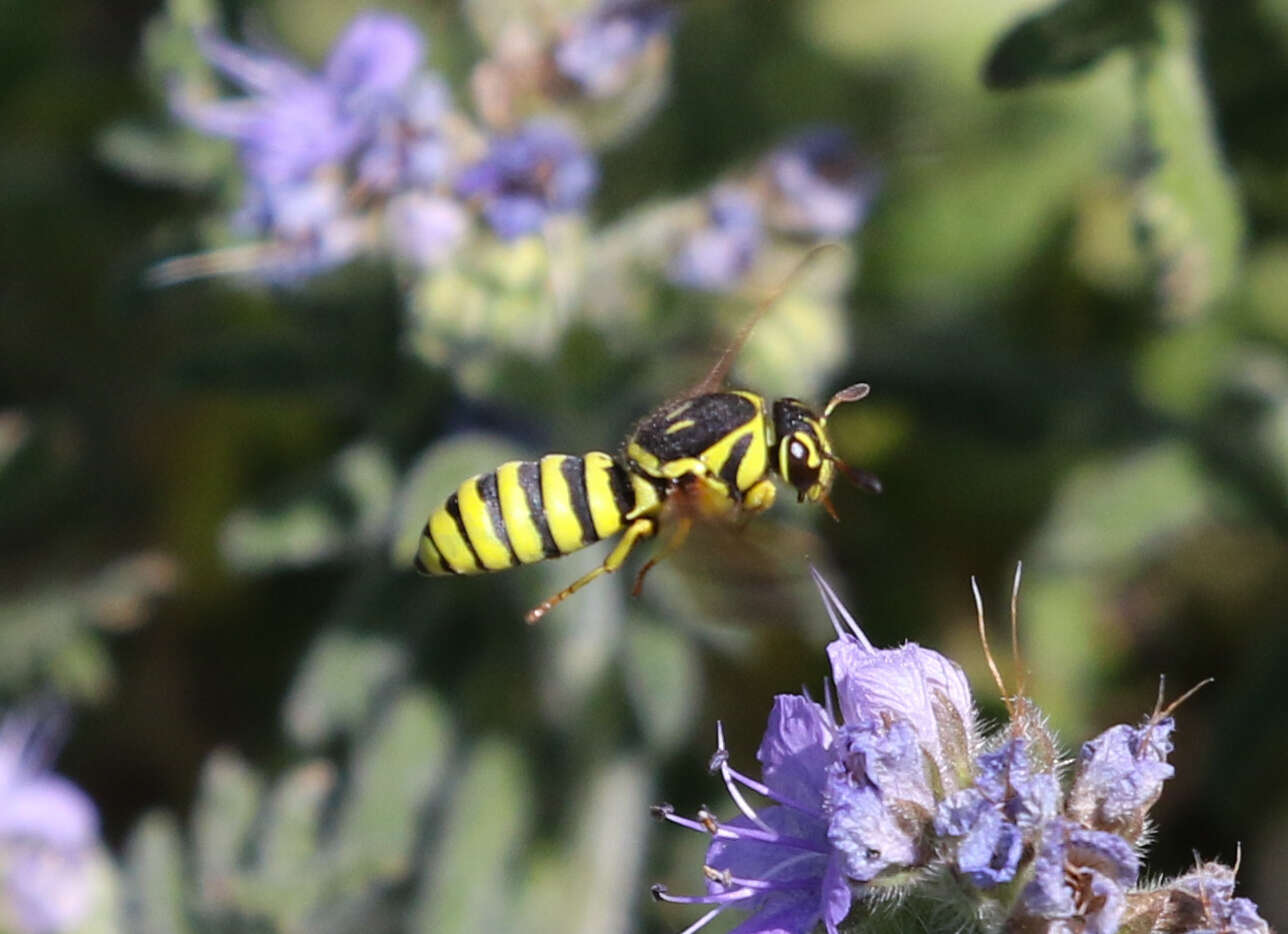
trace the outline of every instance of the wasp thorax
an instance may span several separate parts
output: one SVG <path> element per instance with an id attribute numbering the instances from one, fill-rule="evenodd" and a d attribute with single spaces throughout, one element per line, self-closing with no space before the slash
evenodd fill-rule
<path id="1" fill-rule="evenodd" d="M 822 419 L 801 401 L 793 399 L 781 399 L 774 402 L 773 411 L 775 434 L 777 441 L 775 469 L 783 479 L 797 490 L 798 500 L 820 501 L 831 489 L 835 471 L 830 446 L 826 436 Z"/>

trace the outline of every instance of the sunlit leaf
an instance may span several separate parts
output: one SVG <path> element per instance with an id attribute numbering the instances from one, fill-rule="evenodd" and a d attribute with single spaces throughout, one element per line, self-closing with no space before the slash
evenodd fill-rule
<path id="1" fill-rule="evenodd" d="M 261 802 L 262 780 L 240 757 L 230 751 L 216 750 L 205 762 L 191 820 L 192 831 L 193 871 L 202 908 L 213 911 L 225 910 L 238 896 L 242 864 Z"/>
<path id="2" fill-rule="evenodd" d="M 368 719 L 378 694 L 389 689 L 402 678 L 407 661 L 397 646 L 386 641 L 341 631 L 326 633 L 314 643 L 303 663 L 285 703 L 283 718 L 287 731 L 296 742 L 306 746 L 316 745 L 337 733 L 353 733 Z"/>
<path id="3" fill-rule="evenodd" d="M 167 815 L 154 813 L 143 818 L 130 836 L 125 849 L 126 929 L 136 934 L 186 934 L 192 930 L 186 911 L 183 872 L 183 850 L 179 831 L 173 819 Z"/>
<path id="4" fill-rule="evenodd" d="M 651 619 L 638 610 L 632 610 L 628 617 L 623 661 L 627 690 L 643 731 L 653 747 L 663 752 L 669 751 L 688 738 L 699 721 L 695 715 L 701 696 L 702 677 L 697 650 L 691 639 L 673 625 Z"/>
<path id="5" fill-rule="evenodd" d="M 503 929 L 510 915 L 515 884 L 515 864 L 525 844 L 533 808 L 527 780 L 527 766 L 520 752 L 500 740 L 483 740 L 471 754 L 457 780 L 457 788 L 443 812 L 444 826 L 425 866 L 410 929 L 428 934 L 460 934 Z"/>
<path id="6" fill-rule="evenodd" d="M 445 773 L 451 741 L 447 717 L 436 700 L 426 694 L 409 693 L 398 699 L 356 749 L 344 799 L 341 804 L 328 851 L 338 874 L 332 895 L 343 894 L 381 880 L 395 880 L 410 872 L 417 827 L 414 818 L 436 790 Z"/>

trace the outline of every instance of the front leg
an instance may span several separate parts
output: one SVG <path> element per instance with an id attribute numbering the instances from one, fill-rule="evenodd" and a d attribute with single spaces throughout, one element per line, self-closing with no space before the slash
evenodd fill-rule
<path id="1" fill-rule="evenodd" d="M 746 516 L 754 515 L 769 510 L 776 500 L 776 484 L 768 477 L 764 477 L 746 492 L 743 498 L 740 511 Z"/>

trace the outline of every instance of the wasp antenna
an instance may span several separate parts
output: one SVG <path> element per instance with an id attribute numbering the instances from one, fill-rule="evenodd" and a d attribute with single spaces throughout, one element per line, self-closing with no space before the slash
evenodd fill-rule
<path id="1" fill-rule="evenodd" d="M 770 308 L 784 295 L 818 254 L 831 249 L 849 250 L 846 245 L 838 241 L 826 241 L 810 248 L 777 287 L 757 303 L 755 310 L 739 330 L 731 343 L 723 352 L 707 375 L 687 395 L 694 396 L 716 391 L 720 389 L 741 349 L 757 324 Z"/>
<path id="2" fill-rule="evenodd" d="M 829 454 L 828 458 L 838 467 L 850 482 L 858 488 L 869 492 L 879 494 L 883 492 L 883 486 L 879 478 L 869 471 L 853 467 L 834 454 Z"/>
<path id="3" fill-rule="evenodd" d="M 869 394 L 871 388 L 868 384 L 860 382 L 839 391 L 829 400 L 824 410 L 823 419 L 826 420 L 837 406 L 844 403 L 860 401 Z"/>

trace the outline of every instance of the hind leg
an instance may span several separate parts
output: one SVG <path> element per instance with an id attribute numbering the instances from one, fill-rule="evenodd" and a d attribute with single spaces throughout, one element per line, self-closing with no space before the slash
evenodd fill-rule
<path id="1" fill-rule="evenodd" d="M 593 569 L 556 594 L 528 612 L 525 617 L 527 624 L 534 624 L 555 606 L 584 586 L 603 574 L 614 572 L 620 568 L 630 553 L 641 540 L 651 537 L 656 533 L 656 523 L 652 518 L 642 517 L 632 522 L 621 539 L 601 565 Z"/>
<path id="2" fill-rule="evenodd" d="M 681 547 L 687 538 L 693 524 L 693 518 L 684 517 L 676 520 L 675 526 L 667 540 L 661 547 L 654 556 L 649 559 L 637 574 L 632 590 L 632 596 L 639 597 L 645 576 L 651 569 Z"/>

